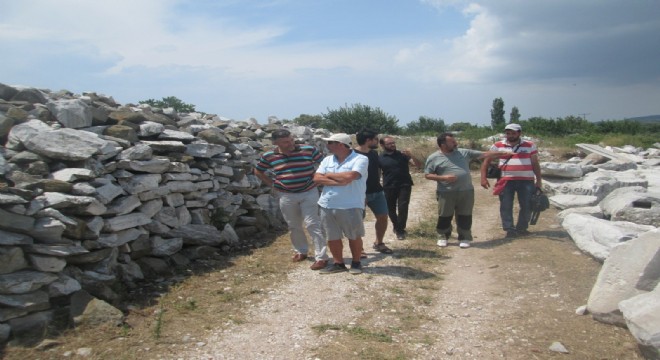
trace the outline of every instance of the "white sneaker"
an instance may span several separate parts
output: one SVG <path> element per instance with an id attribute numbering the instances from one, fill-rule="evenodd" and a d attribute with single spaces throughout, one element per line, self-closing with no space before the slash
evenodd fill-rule
<path id="1" fill-rule="evenodd" d="M 459 243 L 459 247 L 462 248 L 469 248 L 471 246 L 469 242 L 463 241 Z"/>
<path id="2" fill-rule="evenodd" d="M 437 242 L 437 246 L 442 247 L 447 247 L 448 245 L 448 241 L 445 239 L 439 239 Z"/>

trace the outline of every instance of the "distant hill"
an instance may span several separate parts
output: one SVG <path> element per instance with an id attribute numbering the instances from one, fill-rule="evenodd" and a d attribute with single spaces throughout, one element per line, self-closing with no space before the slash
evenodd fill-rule
<path id="1" fill-rule="evenodd" d="M 642 123 L 649 123 L 660 122 L 660 115 L 649 115 L 647 116 L 628 118 L 625 120 L 629 120 L 636 121 Z"/>

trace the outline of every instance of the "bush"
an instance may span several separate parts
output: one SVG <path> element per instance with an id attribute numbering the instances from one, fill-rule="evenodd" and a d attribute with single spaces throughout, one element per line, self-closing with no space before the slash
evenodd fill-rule
<path id="1" fill-rule="evenodd" d="M 354 105 L 342 107 L 336 110 L 332 110 L 328 109 L 328 113 L 323 115 L 323 127 L 336 132 L 342 132 L 350 134 L 355 134 L 361 129 L 366 127 L 374 130 L 380 134 L 388 133 L 397 135 L 400 131 L 396 117 L 387 114 L 378 108 L 372 108 L 368 105 L 352 104 Z"/>
<path id="2" fill-rule="evenodd" d="M 147 104 L 154 107 L 163 108 L 174 108 L 178 112 L 182 112 L 186 113 L 195 112 L 195 105 L 185 103 L 181 100 L 173 96 L 164 97 L 160 100 L 149 99 L 147 100 L 139 101 L 140 104 Z"/>

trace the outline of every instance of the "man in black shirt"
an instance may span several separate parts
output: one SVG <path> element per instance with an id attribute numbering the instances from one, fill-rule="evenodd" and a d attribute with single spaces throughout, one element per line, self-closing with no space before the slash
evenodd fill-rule
<path id="1" fill-rule="evenodd" d="M 363 129 L 355 135 L 358 145 L 354 150 L 358 153 L 364 155 L 369 159 L 368 176 L 366 186 L 366 204 L 372 211 L 376 219 L 375 227 L 376 237 L 376 241 L 373 245 L 373 249 L 382 253 L 389 254 L 393 251 L 382 242 L 387 228 L 387 224 L 388 210 L 383 188 L 380 182 L 381 172 L 378 153 L 374 149 L 378 149 L 378 135 L 375 131 L 368 129 Z"/>
<path id="2" fill-rule="evenodd" d="M 404 240 L 405 238 L 409 204 L 413 182 L 410 174 L 409 163 L 420 169 L 421 164 L 412 154 L 408 149 L 401 151 L 397 150 L 395 139 L 390 136 L 386 136 L 380 139 L 380 144 L 383 150 L 379 157 L 379 161 L 383 175 L 383 186 L 388 208 L 389 217 L 393 225 L 394 230 L 399 240 Z"/>

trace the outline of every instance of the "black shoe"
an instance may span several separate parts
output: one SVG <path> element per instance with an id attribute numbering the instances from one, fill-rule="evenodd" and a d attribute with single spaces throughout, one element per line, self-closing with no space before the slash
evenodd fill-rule
<path id="1" fill-rule="evenodd" d="M 405 240 L 405 232 L 398 232 L 396 235 L 397 239 L 400 240 Z"/>
<path id="2" fill-rule="evenodd" d="M 344 263 L 334 263 L 323 269 L 319 270 L 320 275 L 321 274 L 331 274 L 335 273 L 344 272 L 348 270 L 345 265 Z"/>
<path id="3" fill-rule="evenodd" d="M 361 262 L 352 262 L 349 271 L 350 274 L 360 274 L 362 273 L 362 269 Z"/>
<path id="4" fill-rule="evenodd" d="M 531 232 L 527 230 L 516 230 L 517 235 L 520 236 L 526 236 L 531 235 Z"/>
<path id="5" fill-rule="evenodd" d="M 513 230 L 507 230 L 506 233 L 506 238 L 514 238 L 518 236 L 518 235 L 517 231 Z"/>

